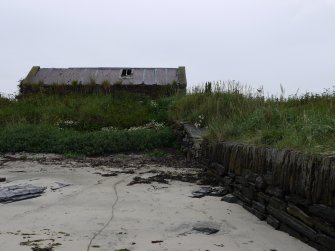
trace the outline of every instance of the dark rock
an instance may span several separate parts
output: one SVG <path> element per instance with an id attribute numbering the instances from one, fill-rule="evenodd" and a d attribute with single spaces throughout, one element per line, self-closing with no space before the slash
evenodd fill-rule
<path id="1" fill-rule="evenodd" d="M 279 209 L 285 211 L 286 211 L 287 203 L 275 197 L 271 197 L 269 203 L 269 205 L 277 209 Z"/>
<path id="2" fill-rule="evenodd" d="M 192 192 L 193 198 L 201 198 L 205 196 L 212 196 L 221 197 L 227 194 L 228 194 L 228 192 L 226 188 L 222 187 L 202 187 Z"/>
<path id="3" fill-rule="evenodd" d="M 294 216 L 294 217 L 299 219 L 307 225 L 311 227 L 313 227 L 313 218 L 306 214 L 303 210 L 292 204 L 289 204 L 287 207 L 287 211 L 290 215 Z"/>
<path id="4" fill-rule="evenodd" d="M 6 178 L 4 177 L 0 177 L 0 182 L 5 182 L 6 180 Z"/>
<path id="5" fill-rule="evenodd" d="M 230 203 L 236 203 L 238 202 L 238 198 L 231 194 L 228 194 L 224 196 L 221 200 L 222 201 L 224 201 Z"/>
<path id="6" fill-rule="evenodd" d="M 270 215 L 269 215 L 266 220 L 267 223 L 273 227 L 273 228 L 278 229 L 280 225 L 280 223 L 277 219 Z"/>
<path id="7" fill-rule="evenodd" d="M 201 198 L 208 195 L 212 192 L 213 189 L 210 187 L 202 187 L 194 191 L 192 191 L 192 197 L 195 198 Z"/>
<path id="8" fill-rule="evenodd" d="M 286 197 L 285 195 L 285 200 L 292 203 L 296 205 L 305 206 L 303 207 L 308 207 L 310 204 L 311 203 L 307 200 L 302 198 L 295 195 L 287 195 Z"/>
<path id="9" fill-rule="evenodd" d="M 227 195 L 229 193 L 227 189 L 223 187 L 213 187 L 211 193 L 210 192 L 209 196 L 213 196 L 220 197 Z"/>
<path id="10" fill-rule="evenodd" d="M 133 170 L 124 170 L 122 171 L 115 171 L 107 173 L 103 173 L 97 172 L 94 174 L 98 174 L 102 176 L 103 177 L 111 177 L 118 176 L 120 174 L 133 174 L 136 172 Z"/>
<path id="11" fill-rule="evenodd" d="M 235 190 L 233 193 L 234 197 L 235 196 L 241 201 L 245 204 L 247 204 L 251 206 L 252 202 L 252 200 L 251 200 L 246 197 L 239 191 Z"/>
<path id="12" fill-rule="evenodd" d="M 194 223 L 192 230 L 194 231 L 208 235 L 214 234 L 220 231 L 220 226 L 218 224 L 210 222 L 199 222 L 195 224 Z"/>
<path id="13" fill-rule="evenodd" d="M 266 193 L 277 197 L 279 198 L 283 198 L 283 192 L 280 188 L 276 187 L 269 187 L 266 189 Z"/>
<path id="14" fill-rule="evenodd" d="M 257 201 L 265 205 L 269 202 L 271 197 L 261 192 L 260 192 L 258 193 L 257 194 Z"/>
<path id="15" fill-rule="evenodd" d="M 305 243 L 309 244 L 308 245 L 319 251 L 330 251 L 330 249 L 329 249 L 324 246 L 322 246 L 322 245 L 312 241 L 309 241 Z"/>
<path id="16" fill-rule="evenodd" d="M 266 188 L 266 184 L 264 180 L 261 176 L 258 176 L 255 181 L 255 187 L 260 190 L 264 190 Z"/>
<path id="17" fill-rule="evenodd" d="M 263 178 L 266 184 L 269 185 L 273 185 L 273 178 L 271 174 L 266 174 L 262 176 L 264 177 Z"/>
<path id="18" fill-rule="evenodd" d="M 243 186 L 242 191 L 243 196 L 252 201 L 253 200 L 254 200 L 255 193 L 252 188 L 244 187 Z"/>
<path id="19" fill-rule="evenodd" d="M 247 182 L 248 187 L 252 188 L 255 192 L 256 191 L 256 187 L 255 183 L 251 182 Z"/>
<path id="20" fill-rule="evenodd" d="M 212 169 L 216 169 L 215 170 L 218 174 L 218 175 L 222 176 L 225 175 L 226 171 L 227 171 L 225 167 L 222 165 L 218 163 L 214 162 L 210 164 L 210 166 Z"/>
<path id="21" fill-rule="evenodd" d="M 53 251 L 53 248 L 51 247 L 46 247 L 40 248 L 42 247 L 34 246 L 36 247 L 32 247 L 32 251 Z"/>
<path id="22" fill-rule="evenodd" d="M 235 182 L 238 184 L 242 184 L 243 185 L 247 183 L 245 178 L 242 176 L 236 176 L 235 178 Z"/>
<path id="23" fill-rule="evenodd" d="M 168 179 L 172 180 L 176 180 L 184 182 L 190 182 L 194 183 L 198 181 L 199 179 L 198 174 L 187 173 L 179 174 L 175 174 L 167 172 L 162 172 L 158 174 L 147 178 L 143 178 L 139 176 L 134 177 L 133 180 L 127 185 L 142 184 L 150 184 L 153 182 L 161 183 L 165 184 L 169 184 Z"/>
<path id="24" fill-rule="evenodd" d="M 265 214 L 266 212 L 266 207 L 265 205 L 255 201 L 253 201 L 252 204 L 252 208 L 253 208 L 258 211 Z"/>
<path id="25" fill-rule="evenodd" d="M 318 234 L 316 239 L 316 243 L 317 242 L 328 248 L 333 251 L 335 251 L 335 239 L 328 236 L 324 234 Z"/>
<path id="26" fill-rule="evenodd" d="M 234 191 L 242 191 L 243 187 L 243 185 L 234 183 L 232 185 L 234 189 Z"/>
<path id="27" fill-rule="evenodd" d="M 313 229 L 306 225 L 302 222 L 286 213 L 280 210 L 276 209 L 271 206 L 268 206 L 267 211 L 277 219 L 282 222 L 283 222 L 291 228 L 302 235 L 307 237 L 311 240 L 314 241 L 316 238 L 316 233 Z"/>
<path id="28" fill-rule="evenodd" d="M 245 176 L 245 179 L 250 182 L 255 183 L 256 181 L 256 179 L 258 175 L 252 172 L 248 172 Z"/>
<path id="29" fill-rule="evenodd" d="M 162 243 L 164 241 L 160 240 L 154 240 L 156 241 L 151 241 L 152 244 Z"/>
<path id="30" fill-rule="evenodd" d="M 313 214 L 322 218 L 326 220 L 331 222 L 331 223 L 335 224 L 335 209 L 331 208 L 321 204 L 315 204 L 309 207 L 309 211 Z"/>
<path id="31" fill-rule="evenodd" d="M 323 232 L 328 235 L 334 238 L 335 238 L 335 229 L 332 225 L 327 222 L 326 222 L 320 218 L 314 217 L 313 218 L 313 224 L 316 229 Z"/>
<path id="32" fill-rule="evenodd" d="M 136 184 L 151 184 L 152 182 L 156 182 L 165 184 L 169 184 L 169 182 L 163 177 L 159 175 L 158 175 L 147 178 L 144 178 L 137 176 L 133 178 L 133 182 L 132 180 L 128 185 L 128 186 Z"/>
<path id="33" fill-rule="evenodd" d="M 194 232 L 195 231 L 209 235 L 214 234 L 220 231 L 217 229 L 212 228 L 200 227 L 193 227 Z"/>
<path id="34" fill-rule="evenodd" d="M 111 177 L 116 176 L 119 174 L 117 172 L 114 172 L 110 173 L 106 173 L 100 175 L 103 177 Z"/>
<path id="35" fill-rule="evenodd" d="M 279 231 L 280 230 L 289 234 L 289 235 L 294 237 L 300 240 L 304 240 L 303 236 L 293 229 L 285 224 L 283 224 L 281 223 L 279 227 Z"/>
<path id="36" fill-rule="evenodd" d="M 224 185 L 228 185 L 232 184 L 233 180 L 231 177 L 227 176 L 226 175 L 223 179 L 223 181 Z"/>
<path id="37" fill-rule="evenodd" d="M 267 215 L 251 207 L 246 204 L 243 204 L 243 208 L 245 209 L 256 216 L 256 217 L 262 221 L 266 219 Z"/>

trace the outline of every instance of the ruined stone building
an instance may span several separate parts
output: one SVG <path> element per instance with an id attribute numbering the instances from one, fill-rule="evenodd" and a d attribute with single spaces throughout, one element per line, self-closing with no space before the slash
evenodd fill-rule
<path id="1" fill-rule="evenodd" d="M 109 93 L 121 90 L 137 92 L 141 92 L 149 94 L 162 95 L 169 95 L 178 91 L 185 91 L 187 84 L 185 67 L 171 68 L 122 68 L 118 67 L 108 68 L 41 68 L 38 66 L 34 66 L 26 77 L 20 82 L 20 94 L 28 94 L 41 92 L 50 93 L 67 93 L 71 92 L 92 93 L 100 92 Z"/>

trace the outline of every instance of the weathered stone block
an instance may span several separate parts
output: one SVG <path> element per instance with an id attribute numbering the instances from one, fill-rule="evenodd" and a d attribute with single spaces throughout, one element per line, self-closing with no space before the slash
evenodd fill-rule
<path id="1" fill-rule="evenodd" d="M 231 177 L 227 176 L 226 175 L 223 179 L 223 183 L 226 185 L 231 185 L 233 181 L 233 179 Z"/>
<path id="2" fill-rule="evenodd" d="M 235 183 L 234 183 L 231 185 L 235 188 L 233 189 L 237 191 L 242 191 L 243 187 L 243 185 Z"/>
<path id="3" fill-rule="evenodd" d="M 225 195 L 224 197 L 222 197 L 221 201 L 224 201 L 230 203 L 236 203 L 238 202 L 238 198 L 235 196 L 231 194 L 229 194 Z"/>
<path id="4" fill-rule="evenodd" d="M 303 236 L 293 229 L 285 224 L 281 223 L 279 227 L 279 231 L 280 230 L 289 234 L 289 235 L 294 237 L 300 240 L 307 242 L 308 240 L 305 236 L 305 239 Z"/>
<path id="5" fill-rule="evenodd" d="M 316 239 L 316 231 L 315 231 L 311 228 L 299 220 L 280 210 L 276 209 L 271 206 L 268 206 L 267 211 L 272 215 L 280 221 L 284 223 L 297 232 L 302 235 L 313 241 L 317 240 Z"/>
<path id="6" fill-rule="evenodd" d="M 315 204 L 309 207 L 309 211 L 313 214 L 322 218 L 332 223 L 333 224 L 335 224 L 335 209 L 331 208 L 321 204 Z"/>
<path id="7" fill-rule="evenodd" d="M 280 227 L 280 223 L 277 219 L 270 215 L 269 215 L 266 220 L 266 222 L 274 228 L 277 229 Z"/>
<path id="8" fill-rule="evenodd" d="M 287 203 L 275 197 L 271 197 L 269 203 L 269 205 L 276 209 L 282 210 L 285 211 L 287 206 Z"/>
<path id="9" fill-rule="evenodd" d="M 247 172 L 247 175 L 246 173 L 245 178 L 247 181 L 255 183 L 256 181 L 256 177 L 257 179 L 258 174 L 251 172 Z"/>
<path id="10" fill-rule="evenodd" d="M 242 176 L 237 176 L 236 175 L 235 180 L 236 183 L 244 185 L 248 183 L 247 182 L 246 179 Z"/>
<path id="11" fill-rule="evenodd" d="M 286 209 L 288 213 L 296 218 L 297 218 L 303 222 L 307 225 L 311 227 L 313 227 L 313 218 L 308 215 L 301 209 L 294 205 L 290 203 L 289 204 Z"/>
<path id="12" fill-rule="evenodd" d="M 234 191 L 233 194 L 234 195 L 240 200 L 246 204 L 251 205 L 252 203 L 252 201 L 244 196 L 243 195 L 240 191 Z"/>
<path id="13" fill-rule="evenodd" d="M 326 234 L 334 238 L 335 238 L 335 229 L 332 225 L 327 222 L 326 222 L 320 218 L 314 217 L 313 218 L 313 225 L 317 230 L 321 231 Z"/>
<path id="14" fill-rule="evenodd" d="M 222 165 L 218 163 L 214 162 L 210 164 L 210 168 L 214 169 L 217 173 L 217 174 L 221 176 L 225 175 L 228 170 Z"/>
<path id="15" fill-rule="evenodd" d="M 304 199 L 298 196 L 294 195 L 287 195 L 286 197 L 285 195 L 285 200 L 292 203 L 296 205 L 305 206 L 303 207 L 307 207 L 311 204 L 310 203 L 307 199 Z"/>
<path id="16" fill-rule="evenodd" d="M 261 192 L 257 193 L 257 201 L 265 205 L 267 205 L 270 200 L 271 197 Z"/>
<path id="17" fill-rule="evenodd" d="M 267 217 L 267 215 L 253 208 L 246 204 L 243 204 L 243 208 L 244 208 L 248 211 L 253 214 L 259 219 L 262 221 L 266 219 Z"/>
<path id="18" fill-rule="evenodd" d="M 253 189 L 248 187 L 244 187 L 243 185 L 241 192 L 242 191 L 243 196 L 252 201 L 253 200 L 254 200 L 255 195 L 255 191 L 253 191 Z"/>
<path id="19" fill-rule="evenodd" d="M 255 181 L 255 187 L 260 190 L 264 190 L 266 188 L 266 184 L 263 178 L 261 177 L 263 176 L 258 176 Z"/>
<path id="20" fill-rule="evenodd" d="M 264 177 L 263 178 L 267 185 L 271 185 L 269 186 L 273 185 L 273 179 L 272 174 L 266 174 L 262 176 Z"/>
<path id="21" fill-rule="evenodd" d="M 253 201 L 252 203 L 252 207 L 258 211 L 265 214 L 266 212 L 266 206 L 263 204 Z"/>
<path id="22" fill-rule="evenodd" d="M 335 251 L 335 239 L 328 236 L 324 234 L 318 234 L 316 239 L 316 243 L 317 242 L 328 248 L 333 251 Z"/>
<path id="23" fill-rule="evenodd" d="M 266 193 L 270 194 L 271 195 L 275 196 L 279 198 L 283 198 L 284 193 L 283 192 L 279 187 L 269 187 L 266 189 Z"/>

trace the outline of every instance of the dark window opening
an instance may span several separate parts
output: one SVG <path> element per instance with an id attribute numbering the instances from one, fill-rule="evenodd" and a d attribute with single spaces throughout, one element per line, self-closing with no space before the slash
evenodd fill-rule
<path id="1" fill-rule="evenodd" d="M 123 69 L 121 75 L 121 77 L 126 77 L 132 75 L 132 69 Z"/>

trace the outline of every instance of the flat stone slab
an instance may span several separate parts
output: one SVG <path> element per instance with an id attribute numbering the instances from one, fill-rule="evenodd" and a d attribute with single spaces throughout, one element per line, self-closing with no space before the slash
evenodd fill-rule
<path id="1" fill-rule="evenodd" d="M 16 185 L 0 187 L 0 203 L 6 203 L 24 200 L 38 197 L 42 195 L 42 194 L 46 189 L 46 187 L 39 187 L 29 184 L 25 185 Z"/>
<path id="2" fill-rule="evenodd" d="M 195 198 L 201 198 L 205 196 L 211 196 L 222 197 L 229 193 L 228 192 L 226 188 L 222 187 L 213 187 L 205 186 L 207 187 L 202 187 L 198 188 L 193 191 L 192 192 L 192 197 Z"/>

